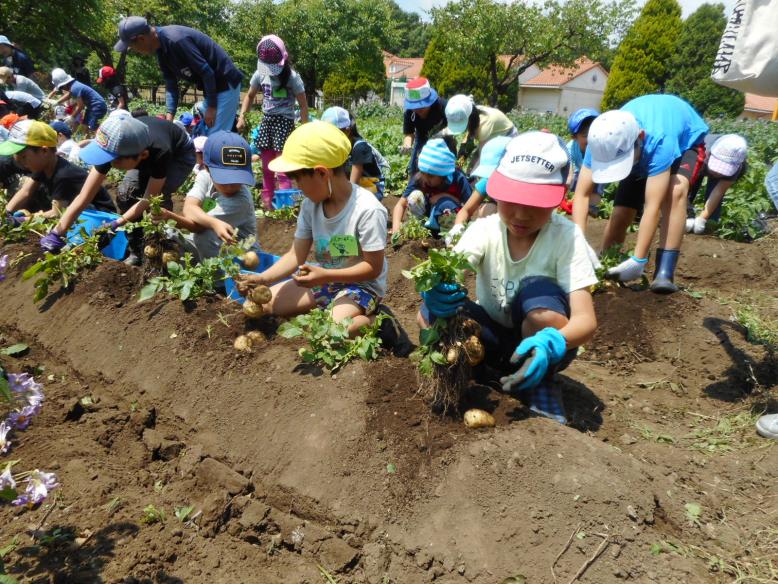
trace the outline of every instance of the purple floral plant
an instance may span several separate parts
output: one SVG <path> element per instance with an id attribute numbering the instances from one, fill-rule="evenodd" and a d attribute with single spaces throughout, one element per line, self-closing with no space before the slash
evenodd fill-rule
<path id="1" fill-rule="evenodd" d="M 26 487 L 24 493 L 11 502 L 16 506 L 25 506 L 29 508 L 36 507 L 45 500 L 49 492 L 59 486 L 55 473 L 46 473 L 37 469 L 30 472 L 26 480 Z"/>
<path id="2" fill-rule="evenodd" d="M 0 256 L 0 281 L 3 281 L 5 278 L 5 272 L 7 268 L 8 262 L 8 255 L 2 255 L 4 256 Z"/>
<path id="3" fill-rule="evenodd" d="M 9 414 L 7 420 L 16 430 L 25 430 L 29 425 L 32 420 L 32 418 L 38 414 L 40 410 L 40 405 L 27 405 L 20 410 L 14 411 Z"/>

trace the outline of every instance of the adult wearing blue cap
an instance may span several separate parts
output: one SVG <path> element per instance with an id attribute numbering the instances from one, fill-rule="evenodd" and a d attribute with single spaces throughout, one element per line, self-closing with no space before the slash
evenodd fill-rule
<path id="1" fill-rule="evenodd" d="M 29 56 L 10 41 L 7 36 L 0 35 L 0 64 L 10 67 L 17 74 L 29 77 L 34 73 L 34 65 Z"/>
<path id="2" fill-rule="evenodd" d="M 439 96 L 426 78 L 420 77 L 408 82 L 405 89 L 403 130 L 404 138 L 401 151 L 412 154 L 408 169 L 410 178 L 418 171 L 418 156 L 429 137 L 444 129 L 447 125 L 445 110 L 448 101 Z"/>
<path id="3" fill-rule="evenodd" d="M 174 121 L 179 99 L 178 81 L 182 80 L 193 84 L 205 93 L 206 108 L 204 121 L 209 133 L 221 130 L 230 132 L 234 123 L 240 97 L 240 87 L 243 75 L 223 48 L 202 32 L 185 26 L 171 25 L 160 27 L 150 25 L 144 17 L 131 16 L 122 20 L 119 25 L 119 39 L 114 48 L 118 53 L 129 49 L 144 55 L 156 54 L 166 85 L 166 95 L 167 121 Z"/>

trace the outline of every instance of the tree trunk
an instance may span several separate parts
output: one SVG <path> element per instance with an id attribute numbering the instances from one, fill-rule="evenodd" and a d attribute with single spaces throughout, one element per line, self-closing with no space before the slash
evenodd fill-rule
<path id="1" fill-rule="evenodd" d="M 499 83 L 497 79 L 497 55 L 493 54 L 490 57 L 490 70 L 491 90 L 490 94 L 489 101 L 490 106 L 496 107 L 498 99 L 498 95 Z"/>

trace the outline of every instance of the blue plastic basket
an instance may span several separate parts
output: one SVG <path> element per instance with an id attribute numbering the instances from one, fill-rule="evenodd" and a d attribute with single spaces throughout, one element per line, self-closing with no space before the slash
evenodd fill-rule
<path id="1" fill-rule="evenodd" d="M 260 273 L 267 269 L 278 261 L 281 257 L 275 255 L 263 252 L 258 252 L 259 260 L 259 264 L 255 270 L 249 270 L 241 269 L 241 273 L 247 274 L 256 273 Z M 240 303 L 243 304 L 245 299 L 238 291 L 234 281 L 232 278 L 225 278 L 224 283 L 227 297 Z"/>
<path id="2" fill-rule="evenodd" d="M 84 242 L 80 232 L 82 228 L 86 231 L 87 235 L 91 235 L 94 231 L 106 222 L 110 222 L 121 217 L 117 214 L 90 209 L 86 209 L 79 216 L 76 221 L 67 233 L 67 241 L 73 245 L 78 245 Z M 115 260 L 122 260 L 125 255 L 128 243 L 126 235 L 123 231 L 118 231 L 107 246 L 100 250 L 105 256 Z"/>
<path id="3" fill-rule="evenodd" d="M 299 189 L 282 189 L 275 191 L 273 201 L 273 208 L 277 210 L 281 208 L 294 206 L 302 199 L 303 195 Z"/>

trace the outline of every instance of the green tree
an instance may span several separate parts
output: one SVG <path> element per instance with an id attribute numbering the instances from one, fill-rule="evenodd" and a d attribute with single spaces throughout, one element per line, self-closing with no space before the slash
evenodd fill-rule
<path id="1" fill-rule="evenodd" d="M 291 55 L 295 67 L 303 79 L 310 99 L 332 72 L 341 71 L 350 59 L 361 59 L 364 54 L 371 60 L 383 48 L 396 40 L 397 30 L 391 19 L 391 7 L 388 0 L 287 0 L 276 7 L 275 25 L 278 33 L 284 40 Z"/>
<path id="2" fill-rule="evenodd" d="M 726 25 L 726 18 L 723 4 L 703 4 L 684 21 L 672 63 L 671 76 L 666 85 L 666 91 L 680 96 L 690 102 L 701 115 L 715 116 L 719 115 L 736 116 L 742 112 L 746 96 L 739 91 L 716 84 L 710 78 L 710 73 L 719 45 L 720 39 Z"/>
<path id="3" fill-rule="evenodd" d="M 332 71 L 323 84 L 323 91 L 325 99 L 329 104 L 335 100 L 344 98 L 348 101 L 356 100 L 367 97 L 370 91 L 382 96 L 384 90 L 386 77 L 382 53 L 375 49 L 351 57 L 341 66 L 339 66 Z"/>
<path id="4" fill-rule="evenodd" d="M 648 0 L 637 19 L 627 33 L 616 54 L 603 98 L 602 109 L 606 110 L 618 108 L 631 99 L 638 96 L 662 91 L 672 72 L 671 66 L 682 25 L 681 18 L 681 7 L 676 0 Z"/>
<path id="5" fill-rule="evenodd" d="M 255 70 L 257 60 L 256 47 L 262 36 L 274 33 L 273 16 L 276 8 L 272 0 L 240 0 L 232 4 L 229 14 L 228 33 L 220 39 L 220 43 L 236 64 L 246 75 L 244 82 L 248 80 Z"/>
<path id="6" fill-rule="evenodd" d="M 383 47 L 387 51 L 402 57 L 411 58 L 424 56 L 431 37 L 431 27 L 429 23 L 423 21 L 418 13 L 405 11 L 393 0 L 390 3 L 391 20 L 397 28 L 398 34 L 395 42 L 391 42 Z"/>
<path id="7" fill-rule="evenodd" d="M 615 0 L 608 2 L 601 0 L 549 0 L 543 3 L 515 2 L 506 3 L 495 0 L 458 0 L 440 8 L 433 9 L 433 41 L 437 40 L 445 44 L 445 60 L 427 68 L 427 72 L 434 77 L 439 74 L 434 68 L 449 69 L 448 61 L 453 60 L 459 65 L 485 67 L 488 78 L 487 101 L 493 105 L 497 104 L 500 96 L 516 85 L 519 75 L 534 64 L 570 66 L 583 54 L 595 59 L 608 48 L 609 39 L 616 38 L 633 12 L 633 0 Z M 508 58 L 508 66 L 503 66 L 501 58 L 505 54 Z M 428 46 L 427 55 L 432 56 Z"/>

